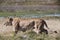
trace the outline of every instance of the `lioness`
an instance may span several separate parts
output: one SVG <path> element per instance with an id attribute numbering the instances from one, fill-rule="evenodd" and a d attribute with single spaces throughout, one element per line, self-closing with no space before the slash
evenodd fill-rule
<path id="1" fill-rule="evenodd" d="M 44 29 L 44 25 L 48 28 L 48 26 L 47 26 L 46 22 L 43 19 L 39 19 L 39 18 L 9 18 L 9 22 L 8 23 L 11 23 L 13 25 L 14 30 L 16 34 L 18 32 L 18 30 L 21 30 L 21 31 L 26 31 L 26 30 L 33 29 L 34 32 L 36 32 L 38 34 L 39 32 L 45 32 L 46 31 L 47 34 L 47 30 L 46 29 Z M 10 19 L 12 19 L 11 21 Z M 33 28 L 34 28 L 34 29 Z"/>

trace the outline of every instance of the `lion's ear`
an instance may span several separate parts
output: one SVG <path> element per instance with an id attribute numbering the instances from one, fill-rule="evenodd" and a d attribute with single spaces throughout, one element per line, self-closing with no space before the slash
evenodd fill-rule
<path id="1" fill-rule="evenodd" d="M 9 22 L 10 20 L 12 23 L 13 19 L 14 18 L 9 18 Z"/>

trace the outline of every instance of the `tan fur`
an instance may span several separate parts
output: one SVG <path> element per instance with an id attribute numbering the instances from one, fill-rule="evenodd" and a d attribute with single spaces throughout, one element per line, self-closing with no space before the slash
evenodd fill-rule
<path id="1" fill-rule="evenodd" d="M 42 19 L 36 18 L 20 18 L 16 17 L 18 18 L 13 18 L 12 25 L 13 23 L 13 30 L 17 32 L 19 29 L 20 26 L 20 30 L 29 29 L 30 29 L 29 26 L 31 27 L 32 26 L 28 25 L 31 24 L 34 20 L 35 23 L 32 27 L 34 27 L 33 31 L 34 30 L 37 34 L 40 32 L 41 28 L 44 29 L 44 24 L 47 26 L 46 22 Z"/>

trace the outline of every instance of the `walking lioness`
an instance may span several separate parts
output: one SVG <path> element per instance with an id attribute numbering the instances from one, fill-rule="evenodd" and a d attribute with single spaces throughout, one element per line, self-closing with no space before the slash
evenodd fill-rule
<path id="1" fill-rule="evenodd" d="M 43 19 L 39 19 L 39 18 L 18 18 L 18 17 L 17 18 L 9 18 L 9 22 L 7 22 L 8 25 L 10 24 L 13 25 L 13 28 L 14 28 L 13 30 L 15 31 L 16 34 L 19 30 L 25 32 L 25 31 L 30 29 L 32 30 L 33 29 L 34 32 L 36 32 L 38 34 L 38 33 L 45 32 L 46 31 L 46 35 L 48 32 L 46 29 L 44 29 L 44 24 L 48 28 L 48 26 L 47 26 L 46 22 Z M 8 23 L 9 23 L 9 24 Z"/>

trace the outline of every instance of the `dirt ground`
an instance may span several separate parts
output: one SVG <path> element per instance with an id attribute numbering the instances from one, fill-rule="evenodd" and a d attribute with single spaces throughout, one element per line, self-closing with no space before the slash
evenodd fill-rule
<path id="1" fill-rule="evenodd" d="M 60 19 L 51 19 L 47 20 L 45 19 L 46 22 L 49 28 L 50 29 L 47 29 L 49 33 L 54 33 L 52 32 L 57 31 L 58 34 L 60 31 Z M 7 19 L 5 18 L 0 18 L 0 34 L 5 34 L 9 33 L 13 31 L 13 27 L 11 26 L 5 26 L 4 23 L 5 23 Z M 45 26 L 45 28 L 46 28 L 46 27 Z"/>

